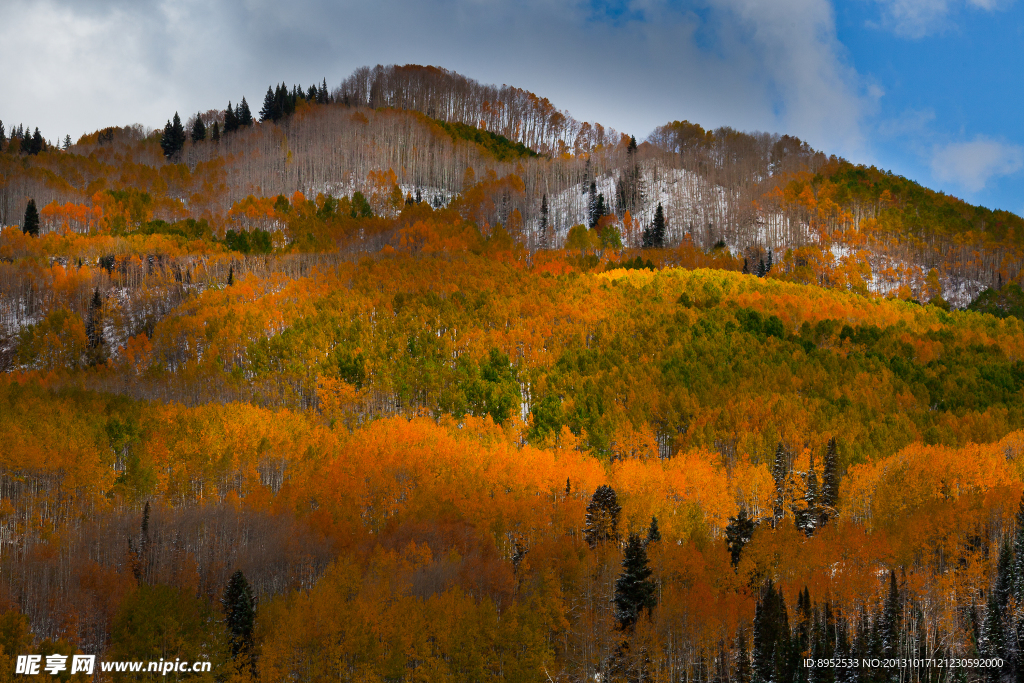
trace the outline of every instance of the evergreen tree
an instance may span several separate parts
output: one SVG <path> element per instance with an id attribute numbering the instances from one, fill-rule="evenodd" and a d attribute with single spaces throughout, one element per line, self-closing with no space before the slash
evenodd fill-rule
<path id="1" fill-rule="evenodd" d="M 837 446 L 834 436 L 829 441 L 826 453 L 820 495 L 820 504 L 834 510 L 838 503 L 838 499 L 840 479 Z"/>
<path id="2" fill-rule="evenodd" d="M 2 120 L 0 120 L 0 150 L 2 150 L 7 140 L 4 126 Z"/>
<path id="3" fill-rule="evenodd" d="M 68 150 L 72 145 L 72 140 L 70 136 L 71 135 L 66 135 L 63 144 L 63 148 L 64 150 Z"/>
<path id="4" fill-rule="evenodd" d="M 28 145 L 28 153 L 34 155 L 38 154 L 45 149 L 45 142 L 42 137 L 39 128 L 36 127 Z"/>
<path id="5" fill-rule="evenodd" d="M 886 657 L 895 657 L 898 653 L 902 622 L 902 601 L 897 584 L 895 570 L 890 570 L 890 577 L 889 588 L 879 623 L 882 654 Z"/>
<path id="6" fill-rule="evenodd" d="M 549 208 L 546 193 L 542 195 L 542 201 L 540 211 L 540 227 L 538 245 L 540 249 L 546 249 L 549 245 L 548 240 Z"/>
<path id="7" fill-rule="evenodd" d="M 37 238 L 39 234 L 39 216 L 34 199 L 30 199 L 26 207 L 22 227 L 23 233 Z"/>
<path id="8" fill-rule="evenodd" d="M 750 274 L 749 266 L 748 264 L 748 260 L 745 256 L 744 259 L 744 263 L 742 269 L 742 274 Z"/>
<path id="9" fill-rule="evenodd" d="M 183 148 L 186 138 L 185 132 L 181 122 L 179 114 L 176 112 L 172 120 L 167 122 L 160 143 L 166 157 L 170 158 L 176 154 Z"/>
<path id="10" fill-rule="evenodd" d="M 239 122 L 238 117 L 229 100 L 229 102 L 224 117 L 224 128 L 223 132 L 226 134 L 236 131 L 239 127 Z"/>
<path id="11" fill-rule="evenodd" d="M 98 288 L 96 288 L 88 309 L 86 326 L 87 344 L 88 349 L 87 356 L 90 365 L 98 365 L 106 362 L 106 350 L 104 336 L 103 300 Z"/>
<path id="12" fill-rule="evenodd" d="M 618 540 L 618 524 L 621 508 L 618 503 L 615 491 L 609 485 L 601 485 L 596 490 L 587 506 L 584 531 L 584 537 L 592 549 L 599 543 L 608 540 Z"/>
<path id="13" fill-rule="evenodd" d="M 615 585 L 614 598 L 616 620 L 620 629 L 627 630 L 634 626 L 642 610 L 650 610 L 656 605 L 655 584 L 651 577 L 652 571 L 649 566 L 645 545 L 638 534 L 632 532 L 627 539 L 622 565 L 623 570 Z"/>
<path id="14" fill-rule="evenodd" d="M 806 488 L 804 499 L 805 505 L 795 516 L 796 526 L 808 536 L 812 535 L 819 526 L 821 519 L 821 510 L 818 504 L 819 497 L 817 476 L 814 467 L 813 454 L 810 459 L 809 470 L 805 478 Z"/>
<path id="15" fill-rule="evenodd" d="M 587 226 L 592 229 L 596 226 L 597 220 L 597 202 L 596 181 L 591 181 L 588 190 L 587 217 Z"/>
<path id="16" fill-rule="evenodd" d="M 237 117 L 239 126 L 249 126 L 253 125 L 253 118 L 245 98 L 244 96 L 237 110 Z"/>
<path id="17" fill-rule="evenodd" d="M 745 507 L 741 506 L 738 516 L 734 518 L 730 518 L 726 528 L 727 546 L 731 556 L 731 562 L 734 567 L 738 565 L 743 547 L 750 541 L 755 527 L 755 522 L 747 516 L 747 512 Z"/>
<path id="18" fill-rule="evenodd" d="M 787 611 L 782 593 L 776 590 L 770 578 L 766 583 L 755 608 L 753 661 L 754 675 L 753 680 L 758 683 L 784 683 L 790 681 L 790 636 Z"/>
<path id="19" fill-rule="evenodd" d="M 745 630 L 741 627 L 738 632 L 736 651 L 736 679 L 737 683 L 751 683 L 752 677 L 749 647 L 746 636 Z"/>
<path id="20" fill-rule="evenodd" d="M 191 139 L 193 143 L 196 143 L 205 140 L 207 132 L 201 114 L 197 113 L 191 132 Z"/>
<path id="21" fill-rule="evenodd" d="M 778 524 L 783 518 L 785 513 L 786 483 L 786 478 L 789 470 L 787 462 L 786 453 L 781 443 L 778 443 L 773 465 L 772 474 L 776 489 L 776 495 L 773 507 L 773 528 L 777 528 Z"/>
<path id="22" fill-rule="evenodd" d="M 229 266 L 229 272 L 227 280 L 227 286 L 233 286 L 234 282 L 233 268 L 233 264 Z"/>
<path id="23" fill-rule="evenodd" d="M 220 127 L 218 121 L 214 121 L 212 131 L 211 138 L 213 142 L 218 143 L 220 140 L 221 135 L 220 134 Z"/>
<path id="24" fill-rule="evenodd" d="M 643 237 L 643 246 L 646 248 L 662 248 L 665 246 L 666 230 L 666 223 L 663 208 L 660 202 L 657 207 L 654 219 L 648 228 L 644 230 Z"/>
<path id="25" fill-rule="evenodd" d="M 276 96 L 272 87 L 269 85 L 260 114 L 262 122 L 271 121 L 278 121 L 281 117 L 281 113 Z"/>
<path id="26" fill-rule="evenodd" d="M 661 536 L 656 516 L 652 516 L 651 522 L 646 537 L 646 543 L 653 543 L 661 540 Z"/>
<path id="27" fill-rule="evenodd" d="M 329 104 L 329 94 L 327 88 L 326 79 L 324 78 L 318 94 L 317 102 L 320 104 Z"/>
<path id="28" fill-rule="evenodd" d="M 225 624 L 227 628 L 232 657 L 240 669 L 247 669 L 255 675 L 254 629 L 257 606 L 256 600 L 251 588 L 243 573 L 239 569 L 230 578 L 221 601 L 225 615 Z"/>

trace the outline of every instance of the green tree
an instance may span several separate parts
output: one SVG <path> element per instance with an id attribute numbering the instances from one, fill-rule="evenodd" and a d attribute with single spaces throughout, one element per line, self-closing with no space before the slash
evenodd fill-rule
<path id="1" fill-rule="evenodd" d="M 275 93 L 273 87 L 269 86 L 260 113 L 261 121 L 277 121 L 282 117 L 283 112 L 279 98 Z"/>
<path id="2" fill-rule="evenodd" d="M 197 113 L 191 132 L 191 139 L 193 143 L 196 143 L 206 139 L 207 132 L 205 124 L 203 121 L 201 114 Z"/>
<path id="3" fill-rule="evenodd" d="M 244 96 L 237 110 L 237 117 L 239 126 L 251 126 L 253 123 L 253 118 L 245 98 Z"/>
<path id="4" fill-rule="evenodd" d="M 220 141 L 221 136 L 219 122 L 214 120 L 211 137 L 212 141 L 216 143 Z"/>
<path id="5" fill-rule="evenodd" d="M 90 365 L 98 365 L 106 362 L 106 351 L 104 335 L 103 298 L 96 287 L 88 309 L 86 324 L 86 333 L 88 341 L 87 359 Z"/>
<path id="6" fill-rule="evenodd" d="M 643 232 L 643 248 L 662 248 L 665 246 L 666 232 L 666 222 L 662 205 L 660 202 L 656 209 L 654 220 Z"/>
<path id="7" fill-rule="evenodd" d="M 769 579 L 762 590 L 756 606 L 754 624 L 753 648 L 754 670 L 753 680 L 757 683 L 781 683 L 790 681 L 789 670 L 791 645 L 787 611 L 783 594 L 774 587 L 773 582 Z"/>
<path id="8" fill-rule="evenodd" d="M 615 615 L 619 628 L 625 630 L 632 628 L 643 610 L 649 611 L 657 604 L 655 582 L 650 578 L 652 574 L 644 543 L 638 534 L 632 532 L 627 540 L 622 563 L 623 570 L 615 585 L 614 595 Z"/>
<path id="9" fill-rule="evenodd" d="M 173 118 L 166 123 L 165 128 L 161 137 L 161 144 L 165 157 L 169 158 L 175 155 L 183 148 L 186 138 L 185 132 L 181 122 L 179 114 L 176 112 Z"/>
<path id="10" fill-rule="evenodd" d="M 34 199 L 30 199 L 27 204 L 22 225 L 23 233 L 36 237 L 39 235 L 39 216 Z"/>
<path id="11" fill-rule="evenodd" d="M 229 101 L 224 117 L 224 128 L 223 132 L 226 134 L 236 131 L 239 127 L 239 118 L 232 106 L 231 102 Z"/>
<path id="12" fill-rule="evenodd" d="M 741 506 L 738 516 L 734 518 L 730 518 L 726 530 L 727 546 L 730 553 L 732 566 L 738 565 L 742 550 L 745 545 L 750 542 L 755 526 L 755 522 L 747 516 L 746 508 Z"/>
<path id="13" fill-rule="evenodd" d="M 256 599 L 248 582 L 242 572 L 238 570 L 230 578 L 221 601 L 224 611 L 231 656 L 240 669 L 247 669 L 255 675 L 255 649 L 254 632 L 257 607 Z"/>
<path id="14" fill-rule="evenodd" d="M 120 660 L 211 661 L 211 672 L 200 674 L 191 680 L 211 681 L 227 661 L 227 648 L 216 622 L 215 612 L 207 601 L 196 597 L 191 593 L 168 585 L 141 585 L 124 599 L 113 621 L 110 634 L 110 658 Z M 148 675 L 143 674 L 135 680 L 152 680 Z"/>
<path id="15" fill-rule="evenodd" d="M 647 532 L 646 543 L 652 543 L 660 541 L 662 537 L 661 536 L 656 515 L 652 516 L 650 524 Z"/>
<path id="16" fill-rule="evenodd" d="M 606 485 L 601 485 L 596 490 L 587 506 L 585 519 L 584 536 L 591 548 L 595 548 L 598 544 L 606 540 L 619 540 L 618 525 L 621 507 L 617 502 L 617 497 L 613 487 Z"/>

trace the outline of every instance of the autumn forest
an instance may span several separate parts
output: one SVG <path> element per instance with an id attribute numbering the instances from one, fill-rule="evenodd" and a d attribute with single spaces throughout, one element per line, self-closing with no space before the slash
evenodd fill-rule
<path id="1" fill-rule="evenodd" d="M 21 124 L 0 127 L 0 681 L 31 680 L 13 672 L 18 655 L 91 654 L 102 660 L 207 660 L 211 671 L 168 678 L 219 681 L 581 681 L 751 683 L 1022 681 L 1024 671 L 1024 218 L 966 203 L 891 173 L 826 154 L 795 137 L 670 121 L 645 139 L 580 120 L 528 90 L 484 85 L 444 69 L 408 65 L 360 69 L 338 85 L 270 85 L 264 96 L 193 114 L 170 112 L 163 128 L 113 127 L 54 142 Z M 59 672 L 39 680 L 158 680 L 166 675 Z"/>

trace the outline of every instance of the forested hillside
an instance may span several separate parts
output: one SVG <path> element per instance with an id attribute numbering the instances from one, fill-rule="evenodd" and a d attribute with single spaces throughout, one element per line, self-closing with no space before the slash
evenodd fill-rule
<path id="1" fill-rule="evenodd" d="M 486 86 L 439 69 L 382 67 L 359 71 L 338 88 L 271 85 L 258 113 L 247 102 L 169 122 L 162 131 L 111 127 L 58 147 L 16 128 L 0 154 L 0 384 L 0 681 L 9 680 L 17 654 L 88 653 L 110 660 L 206 660 L 214 665 L 203 681 L 394 681 L 998 681 L 1024 676 L 1024 368 L 1020 217 L 968 205 L 889 174 L 823 155 L 795 138 L 670 123 L 642 142 L 572 118 L 530 92 Z"/>

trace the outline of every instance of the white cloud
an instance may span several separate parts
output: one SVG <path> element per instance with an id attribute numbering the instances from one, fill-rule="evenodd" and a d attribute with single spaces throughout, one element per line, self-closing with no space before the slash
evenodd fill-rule
<path id="1" fill-rule="evenodd" d="M 0 119 L 40 126 L 46 136 L 76 135 L 105 126 L 138 122 L 157 128 L 177 110 L 184 116 L 246 97 L 257 110 L 268 83 L 311 83 L 325 77 L 334 86 L 356 67 L 381 63 L 417 63 L 444 66 L 484 82 L 507 83 L 535 91 L 576 116 L 640 135 L 670 120 L 687 118 L 705 125 L 793 133 L 826 151 L 855 156 L 863 147 L 861 124 L 866 99 L 836 37 L 831 0 L 627 0 L 613 20 L 596 13 L 590 0 L 521 0 L 512 4 L 490 0 L 292 0 L 288 3 L 256 0 L 9 0 L 0 29 L 0 90 L 8 95 L 0 107 Z"/>
<path id="2" fill-rule="evenodd" d="M 981 137 L 970 142 L 952 143 L 934 148 L 931 161 L 931 168 L 935 177 L 943 181 L 954 183 L 972 192 L 982 191 L 991 179 L 1013 174 L 1024 168 L 1024 147 Z"/>
<path id="3" fill-rule="evenodd" d="M 952 25 L 951 17 L 963 7 L 991 11 L 1001 9 L 1013 1 L 999 0 L 876 0 L 883 8 L 883 26 L 900 35 L 911 38 L 920 38 L 930 34 L 943 31 Z"/>

